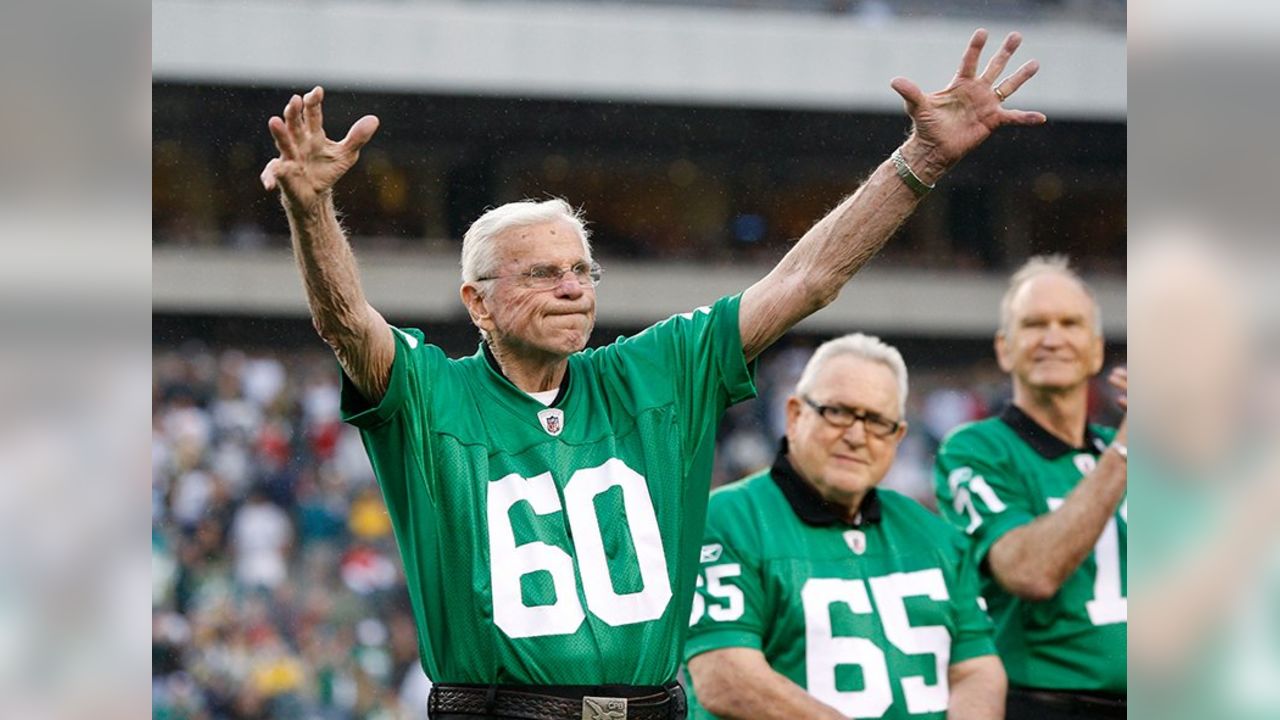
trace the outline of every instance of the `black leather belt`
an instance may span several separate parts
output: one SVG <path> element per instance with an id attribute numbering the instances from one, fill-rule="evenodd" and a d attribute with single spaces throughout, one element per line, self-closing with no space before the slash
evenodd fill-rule
<path id="1" fill-rule="evenodd" d="M 1116 693 L 1079 691 L 1067 691 L 1038 689 L 1014 686 L 1010 688 L 1010 693 L 1040 704 L 1064 709 L 1089 710 L 1102 716 L 1111 716 L 1111 713 L 1119 713 L 1122 718 L 1127 708 L 1127 696 Z"/>
<path id="2" fill-rule="evenodd" d="M 628 686 L 547 686 L 436 684 L 431 688 L 428 704 L 429 715 L 448 714 L 503 717 L 515 720 L 685 720 L 687 707 L 683 688 L 675 681 L 663 686 L 636 687 Z"/>

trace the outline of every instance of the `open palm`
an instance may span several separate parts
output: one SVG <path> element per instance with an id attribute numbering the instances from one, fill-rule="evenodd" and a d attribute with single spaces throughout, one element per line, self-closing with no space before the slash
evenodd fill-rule
<path id="1" fill-rule="evenodd" d="M 343 140 L 334 142 L 325 136 L 322 116 L 323 89 L 317 86 L 303 97 L 293 96 L 284 109 L 283 118 L 276 116 L 270 118 L 268 126 L 280 155 L 269 162 L 260 176 L 263 186 L 268 190 L 281 189 L 289 203 L 302 208 L 311 208 L 357 161 L 360 149 L 371 139 L 380 124 L 376 116 L 366 115 L 354 123 Z"/>
<path id="2" fill-rule="evenodd" d="M 987 31 L 979 28 L 974 33 L 962 58 L 959 69 L 949 85 L 940 91 L 926 94 L 912 81 L 904 77 L 895 77 L 890 86 L 904 98 L 906 110 L 913 120 L 918 139 L 931 148 L 936 160 L 945 167 L 953 165 L 1003 125 L 1036 125 L 1046 122 L 1043 113 L 1006 109 L 1001 104 L 1038 71 L 1039 66 L 1036 60 L 1029 61 L 1003 80 L 997 80 L 1021 42 L 1019 33 L 1010 33 L 999 50 L 991 59 L 981 75 L 977 75 L 977 63 L 987 40 Z"/>

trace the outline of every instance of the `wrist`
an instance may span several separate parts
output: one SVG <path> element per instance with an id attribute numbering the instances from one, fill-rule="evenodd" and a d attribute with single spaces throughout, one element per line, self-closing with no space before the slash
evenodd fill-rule
<path id="1" fill-rule="evenodd" d="M 314 222 L 322 218 L 327 211 L 332 212 L 334 208 L 332 190 L 328 189 L 317 193 L 310 198 L 303 200 L 296 199 L 285 193 L 281 193 L 282 202 L 287 214 L 297 222 L 304 224 Z"/>
<path id="2" fill-rule="evenodd" d="M 932 186 L 944 175 L 948 167 L 942 159 L 934 146 L 920 139 L 920 137 L 913 132 L 899 148 L 900 153 L 917 177 L 924 183 Z"/>
<path id="3" fill-rule="evenodd" d="M 1111 444 L 1108 446 L 1108 450 L 1113 452 L 1116 454 L 1127 463 L 1128 457 L 1128 451 L 1127 444 L 1118 440 L 1113 440 Z"/>

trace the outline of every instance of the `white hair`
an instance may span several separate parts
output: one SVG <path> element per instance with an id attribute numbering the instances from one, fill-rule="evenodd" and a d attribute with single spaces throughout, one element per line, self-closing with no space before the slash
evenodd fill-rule
<path id="1" fill-rule="evenodd" d="M 877 337 L 860 333 L 853 333 L 830 340 L 819 346 L 808 361 L 797 383 L 796 390 L 798 394 L 807 394 L 812 391 L 817 373 L 829 360 L 835 357 L 848 355 L 884 365 L 893 373 L 898 385 L 900 416 L 905 417 L 908 388 L 908 372 L 904 361 L 899 351 Z"/>
<path id="2" fill-rule="evenodd" d="M 496 271 L 497 246 L 494 239 L 512 229 L 558 221 L 562 221 L 571 226 L 581 240 L 588 261 L 592 260 L 589 234 L 581 214 L 562 199 L 555 198 L 545 201 L 524 200 L 505 204 L 487 211 L 472 224 L 464 236 L 461 254 L 461 273 L 463 282 L 474 282 Z"/>
<path id="3" fill-rule="evenodd" d="M 1000 335 L 1006 335 L 1012 330 L 1013 314 L 1013 301 L 1018 292 L 1031 280 L 1046 274 L 1055 274 L 1075 282 L 1088 297 L 1094 309 L 1094 335 L 1102 335 L 1102 321 L 1101 308 L 1093 291 L 1075 271 L 1071 268 L 1069 258 L 1062 254 L 1031 256 L 1010 278 L 1008 287 L 1002 298 L 1000 306 Z"/>

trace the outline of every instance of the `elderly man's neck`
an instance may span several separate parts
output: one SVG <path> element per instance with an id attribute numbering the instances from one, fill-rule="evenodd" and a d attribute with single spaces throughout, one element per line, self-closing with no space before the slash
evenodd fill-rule
<path id="1" fill-rule="evenodd" d="M 1066 389 L 1052 389 L 1034 388 L 1015 382 L 1013 404 L 1053 435 L 1073 447 L 1079 447 L 1084 444 L 1088 409 L 1088 382 Z"/>
<path id="2" fill-rule="evenodd" d="M 867 495 L 866 491 L 850 494 L 827 494 L 823 497 L 834 509 L 838 511 L 843 521 L 848 524 L 854 524 L 860 512 L 862 504 Z"/>
<path id="3" fill-rule="evenodd" d="M 807 486 L 847 523 L 853 523 L 861 508 L 862 503 L 866 496 L 866 491 L 858 492 L 843 492 L 831 486 L 814 480 L 798 465 L 794 454 L 788 452 L 787 459 L 795 473 Z"/>
<path id="4" fill-rule="evenodd" d="M 543 392 L 557 388 L 562 384 L 569 361 L 565 356 L 550 354 L 526 348 L 513 348 L 501 342 L 491 342 L 489 347 L 504 375 L 510 382 L 523 391 L 529 393 Z"/>

